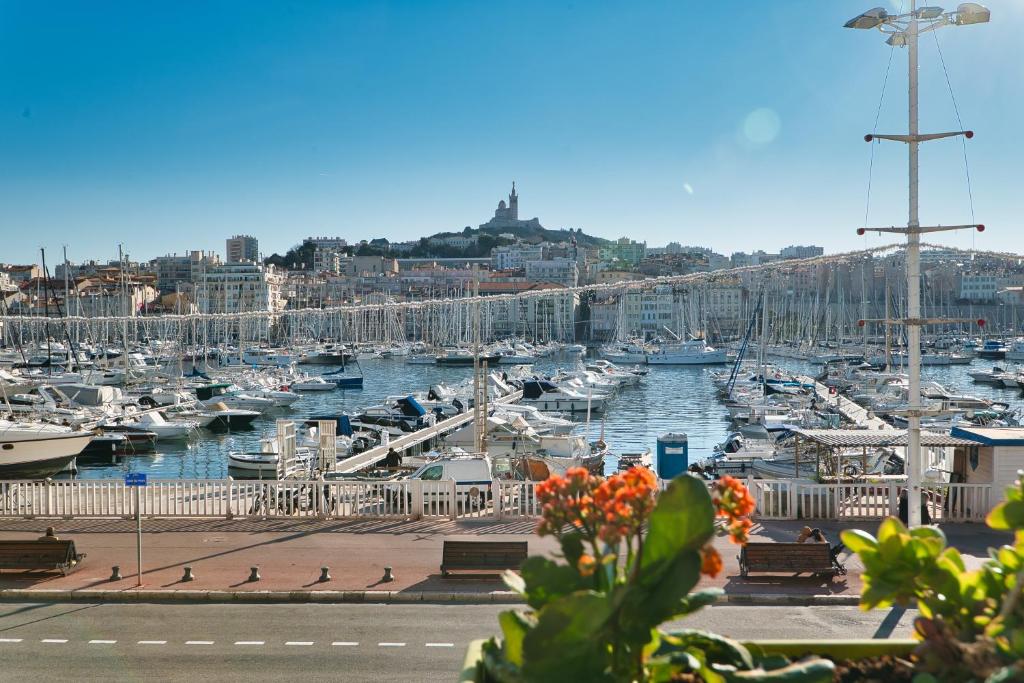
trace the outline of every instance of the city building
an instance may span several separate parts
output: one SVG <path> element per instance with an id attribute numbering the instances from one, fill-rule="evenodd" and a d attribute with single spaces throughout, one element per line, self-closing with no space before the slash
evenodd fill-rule
<path id="1" fill-rule="evenodd" d="M 259 311 L 277 312 L 284 309 L 287 300 L 281 295 L 285 277 L 271 265 L 265 266 L 258 263 L 226 263 L 206 270 L 202 277 L 202 281 L 196 283 L 196 303 L 201 313 L 229 313 Z"/>
<path id="2" fill-rule="evenodd" d="M 618 261 L 630 266 L 636 266 L 642 261 L 646 254 L 647 247 L 645 242 L 637 242 L 627 237 L 623 237 L 601 248 L 600 255 L 601 260 L 606 261 Z"/>
<path id="3" fill-rule="evenodd" d="M 491 267 L 495 270 L 524 270 L 526 262 L 535 261 L 542 261 L 545 257 L 545 246 L 540 244 L 517 243 L 519 244 L 503 245 L 495 247 L 491 250 Z"/>
<path id="4" fill-rule="evenodd" d="M 564 258 L 557 258 L 553 259 L 529 261 L 525 262 L 525 276 L 527 281 L 534 282 L 545 282 L 558 284 L 569 288 L 577 286 L 579 278 L 578 266 L 574 259 Z"/>
<path id="5" fill-rule="evenodd" d="M 809 246 L 789 246 L 780 250 L 779 256 L 783 259 L 799 259 L 816 257 L 824 255 L 824 248 L 811 245 Z"/>
<path id="6" fill-rule="evenodd" d="M 226 240 L 226 262 L 230 264 L 244 262 L 255 263 L 259 261 L 258 240 L 252 236 L 242 235 L 236 235 Z"/>

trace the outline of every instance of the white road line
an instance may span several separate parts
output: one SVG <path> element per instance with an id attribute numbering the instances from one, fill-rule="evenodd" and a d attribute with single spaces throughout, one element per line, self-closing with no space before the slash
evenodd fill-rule
<path id="1" fill-rule="evenodd" d="M 89 641 L 88 640 L 89 644 L 115 644 L 118 642 L 115 640 L 101 640 L 95 639 Z"/>
<path id="2" fill-rule="evenodd" d="M 18 643 L 22 642 L 22 638 L 0 638 L 0 643 Z"/>
<path id="3" fill-rule="evenodd" d="M 136 643 L 142 645 L 164 645 L 168 642 L 165 640 L 141 640 Z"/>
<path id="4" fill-rule="evenodd" d="M 314 641 L 286 641 L 285 644 L 287 646 L 310 646 L 314 645 Z"/>
<path id="5" fill-rule="evenodd" d="M 425 647 L 454 647 L 454 643 L 444 643 L 438 642 L 440 643 L 425 643 Z"/>
<path id="6" fill-rule="evenodd" d="M 380 647 L 402 647 L 406 646 L 406 642 L 379 642 L 378 645 Z"/>
<path id="7" fill-rule="evenodd" d="M 358 646 L 360 643 L 353 641 L 334 641 L 331 646 L 346 646 L 351 647 Z"/>
<path id="8" fill-rule="evenodd" d="M 187 645 L 213 645 L 215 641 L 205 641 L 191 640 L 184 643 Z"/>
<path id="9" fill-rule="evenodd" d="M 60 644 L 67 643 L 67 639 L 41 639 L 40 642 L 45 643 Z"/>
<path id="10" fill-rule="evenodd" d="M 235 641 L 235 645 L 239 646 L 258 645 L 264 645 L 266 641 Z"/>

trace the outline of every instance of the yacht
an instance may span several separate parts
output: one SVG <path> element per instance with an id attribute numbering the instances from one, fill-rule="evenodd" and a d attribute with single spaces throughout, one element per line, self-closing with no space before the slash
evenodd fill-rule
<path id="1" fill-rule="evenodd" d="M 1005 360 L 1024 361 L 1024 339 L 1016 339 L 1006 348 L 1005 355 Z"/>
<path id="2" fill-rule="evenodd" d="M 7 478 L 44 478 L 55 474 L 65 469 L 93 438 L 93 432 L 75 430 L 69 427 L 38 422 L 0 420 L 0 476 Z"/>
<path id="3" fill-rule="evenodd" d="M 543 411 L 589 412 L 603 412 L 606 398 L 602 396 L 589 396 L 569 388 L 559 386 L 547 380 L 528 380 L 523 383 L 523 403 L 534 406 Z"/>
<path id="4" fill-rule="evenodd" d="M 723 349 L 716 349 L 710 346 L 702 338 L 688 341 L 666 343 L 661 345 L 658 350 L 646 356 L 646 363 L 651 364 L 690 365 L 702 365 L 723 364 L 727 363 L 727 352 Z"/>

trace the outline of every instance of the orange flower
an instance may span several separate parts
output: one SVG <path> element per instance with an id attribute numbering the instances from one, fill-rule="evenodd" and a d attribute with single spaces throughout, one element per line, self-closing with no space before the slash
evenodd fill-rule
<path id="1" fill-rule="evenodd" d="M 591 576 L 595 572 L 597 564 L 595 558 L 587 554 L 583 554 L 579 559 L 577 566 L 577 568 L 581 576 L 587 577 Z"/>
<path id="2" fill-rule="evenodd" d="M 748 538 L 748 533 L 753 524 L 749 519 L 743 518 L 734 520 L 728 527 L 728 531 L 731 542 L 740 545 L 746 544 Z"/>
<path id="3" fill-rule="evenodd" d="M 702 558 L 701 573 L 712 578 L 716 577 L 723 570 L 723 561 L 717 550 L 712 545 L 706 545 L 701 551 Z"/>

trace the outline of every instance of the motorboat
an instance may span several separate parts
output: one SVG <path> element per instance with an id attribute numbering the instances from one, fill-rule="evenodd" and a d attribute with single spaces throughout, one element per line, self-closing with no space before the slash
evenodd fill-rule
<path id="1" fill-rule="evenodd" d="M 167 420 L 159 411 L 153 410 L 139 414 L 137 423 L 144 428 L 157 434 L 157 440 L 174 440 L 185 439 L 197 433 L 199 426 L 197 421 L 182 419 Z"/>
<path id="2" fill-rule="evenodd" d="M 319 391 L 332 391 L 338 388 L 338 385 L 321 377 L 305 377 L 291 383 L 289 388 L 294 391 L 304 391 L 308 392 Z"/>
<path id="3" fill-rule="evenodd" d="M 575 390 L 557 385 L 547 380 L 528 380 L 523 383 L 523 395 L 522 402 L 544 411 L 567 412 L 603 412 L 606 400 L 604 396 L 588 396 Z"/>
<path id="4" fill-rule="evenodd" d="M 7 478 L 41 478 L 51 476 L 65 469 L 95 436 L 92 432 L 73 429 L 69 427 L 40 422 L 0 420 L 0 476 Z"/>
<path id="5" fill-rule="evenodd" d="M 205 425 L 209 430 L 221 430 L 226 429 L 233 430 L 251 428 L 253 421 L 262 414 L 256 411 L 228 407 L 225 403 L 217 402 L 205 405 L 205 410 L 199 411 L 200 416 L 214 418 Z"/>
<path id="6" fill-rule="evenodd" d="M 1005 359 L 1015 361 L 1024 361 L 1024 339 L 1016 339 L 1008 346 L 1005 352 Z"/>
<path id="7" fill-rule="evenodd" d="M 694 339 L 694 340 L 675 342 L 662 344 L 655 353 L 647 353 L 646 362 L 653 365 L 659 364 L 680 365 L 703 365 L 724 364 L 728 361 L 726 350 L 712 348 L 704 339 Z"/>

